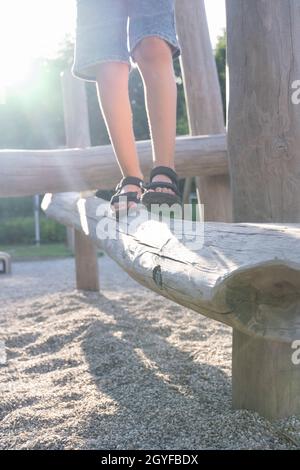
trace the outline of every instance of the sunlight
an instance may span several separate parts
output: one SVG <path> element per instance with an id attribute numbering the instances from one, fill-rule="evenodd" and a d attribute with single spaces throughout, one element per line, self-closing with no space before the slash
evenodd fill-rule
<path id="1" fill-rule="evenodd" d="M 55 55 L 66 33 L 74 33 L 75 17 L 75 0 L 42 0 L 28 0 L 24 1 L 16 0 L 0 0 L 0 57 L 1 63 L 0 86 L 0 90 L 8 86 L 12 86 L 24 82 L 30 78 L 32 60 L 37 57 L 50 57 Z"/>
<path id="2" fill-rule="evenodd" d="M 33 60 L 38 57 L 54 57 L 67 33 L 74 38 L 76 14 L 76 0 L 0 0 L 0 59 L 1 63 L 0 86 L 0 101 L 6 87 L 19 86 L 26 81 L 30 80 L 32 72 L 31 67 Z M 214 47 L 217 38 L 225 24 L 225 0 L 205 0 L 211 38 Z"/>
<path id="3" fill-rule="evenodd" d="M 226 26 L 226 17 L 225 0 L 205 0 L 205 6 L 206 12 L 209 28 L 210 36 L 213 48 L 215 48 L 217 42 L 218 36 L 222 35 L 223 31 Z"/>

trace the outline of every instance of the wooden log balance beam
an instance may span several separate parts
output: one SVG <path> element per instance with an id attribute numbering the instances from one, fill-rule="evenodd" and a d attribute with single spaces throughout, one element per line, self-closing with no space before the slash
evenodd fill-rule
<path id="1" fill-rule="evenodd" d="M 181 237 L 180 227 L 173 232 L 167 223 L 154 220 L 129 219 L 117 224 L 114 218 L 107 214 L 108 202 L 93 198 L 82 199 L 77 192 L 57 195 L 46 194 L 42 204 L 43 209 L 49 217 L 85 233 L 132 277 L 141 284 L 177 303 L 233 328 L 233 406 L 256 411 L 272 420 L 300 413 L 300 365 L 294 360 L 296 352 L 295 348 L 300 340 L 300 224 L 272 224 L 207 222 L 190 225 Z M 115 229 L 115 238 L 103 238 L 109 226 Z M 193 241 L 200 243 L 197 248 L 191 244 L 190 236 L 197 233 L 198 237 Z"/>
<path id="2" fill-rule="evenodd" d="M 106 145 L 79 149 L 29 150 L 0 150 L 0 197 L 26 196 L 35 194 L 56 193 L 68 191 L 80 191 L 99 188 L 104 189 L 113 189 L 120 179 L 120 171 L 111 145 Z M 187 177 L 201 174 L 206 175 L 215 175 L 228 174 L 226 135 L 220 135 L 191 137 L 187 136 L 177 137 L 175 153 L 176 163 L 176 169 L 180 177 Z M 137 141 L 137 147 L 142 169 L 145 175 L 149 174 L 152 167 L 152 150 L 150 141 Z"/>

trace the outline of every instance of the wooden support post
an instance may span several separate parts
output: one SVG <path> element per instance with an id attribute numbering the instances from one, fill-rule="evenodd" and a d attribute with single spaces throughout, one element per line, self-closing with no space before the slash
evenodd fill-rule
<path id="1" fill-rule="evenodd" d="M 300 105 L 292 102 L 293 82 L 300 80 L 300 12 L 298 0 L 264 0 L 228 0 L 227 4 L 228 36 L 228 62 L 230 79 L 228 125 L 228 145 L 232 183 L 234 222 L 300 222 Z"/>
<path id="2" fill-rule="evenodd" d="M 295 351 L 292 347 L 292 341 L 287 343 L 278 341 L 273 341 L 251 336 L 234 329 L 233 336 L 232 375 L 233 397 L 233 404 L 235 408 L 246 408 L 257 412 L 270 419 L 277 419 L 286 417 L 295 414 L 299 414 L 300 408 L 300 365 L 294 364 L 292 358 Z"/>
<path id="3" fill-rule="evenodd" d="M 182 199 L 184 204 L 188 204 L 190 200 L 190 195 L 192 187 L 193 182 L 193 178 L 190 177 L 185 179 L 183 192 Z"/>
<path id="4" fill-rule="evenodd" d="M 0 273 L 1 274 L 11 274 L 12 270 L 11 269 L 11 257 L 8 253 L 2 252 L 0 252 L 0 263 L 2 264 L 3 268 L 1 266 Z"/>
<path id="5" fill-rule="evenodd" d="M 190 131 L 191 135 L 207 135 L 217 133 L 223 133 L 225 128 L 222 101 L 215 60 L 213 55 L 207 23 L 204 0 L 181 0 L 176 3 L 176 17 L 177 29 L 182 52 L 180 59 L 182 71 Z M 205 221 L 213 221 L 232 222 L 232 207 L 230 187 L 230 179 L 228 174 L 214 176 L 197 176 L 196 181 L 199 202 L 204 205 L 204 215 Z"/>
<path id="6" fill-rule="evenodd" d="M 87 103 L 85 87 L 85 83 L 73 77 L 70 71 L 65 71 L 62 77 L 62 83 L 64 110 L 66 141 L 66 146 L 79 148 L 90 146 L 90 138 Z M 97 252 L 94 242 L 81 232 L 75 230 L 74 244 L 75 246 L 76 284 L 78 289 L 84 290 L 99 291 L 99 278 Z"/>
<path id="7" fill-rule="evenodd" d="M 300 223 L 300 106 L 292 103 L 293 82 L 300 79 L 300 10 L 298 0 L 227 0 L 227 31 L 230 90 L 228 133 L 228 145 L 232 185 L 234 222 L 267 223 Z M 300 413 L 300 366 L 292 362 L 292 341 L 286 343 L 281 336 L 274 340 L 253 337 L 235 330 L 233 337 L 233 406 L 257 411 L 271 419 L 275 419 Z M 285 291 L 292 299 L 297 293 L 288 282 L 275 282 L 277 302 L 270 302 L 267 296 L 256 302 L 253 312 L 253 318 L 259 319 L 267 308 L 275 326 L 278 309 Z M 294 303 L 289 312 L 299 319 L 300 313 L 299 304 Z M 269 280 L 266 275 L 263 281 L 268 286 Z"/>

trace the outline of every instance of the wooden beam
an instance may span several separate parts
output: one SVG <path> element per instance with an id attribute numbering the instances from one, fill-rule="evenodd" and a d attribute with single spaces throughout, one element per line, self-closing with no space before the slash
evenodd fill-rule
<path id="1" fill-rule="evenodd" d="M 298 1 L 264 0 L 227 0 L 227 51 L 230 81 L 228 133 L 228 143 L 232 184 L 234 221 L 261 223 L 265 222 L 300 223 L 300 107 L 292 102 L 292 82 L 300 78 L 300 10 Z M 292 363 L 292 343 L 285 344 L 280 335 L 273 342 L 264 338 L 254 338 L 246 332 L 235 330 L 233 337 L 233 407 L 252 409 L 270 418 L 278 418 L 300 413 L 300 367 Z M 267 296 L 259 302 L 253 313 L 253 322 L 267 310 L 275 330 L 278 326 L 278 318 L 283 290 L 295 303 L 291 310 L 286 312 L 288 316 L 298 309 L 296 331 L 299 336 L 300 309 L 296 297 L 300 294 L 294 290 L 290 280 L 278 277 L 278 283 L 273 275 L 273 287 L 277 286 L 277 301 Z M 270 277 L 265 275 L 261 282 L 269 286 Z M 300 251 L 299 243 L 293 247 Z M 249 292 L 246 300 L 251 302 Z M 291 233 L 291 243 L 295 241 Z M 277 256 L 282 257 L 279 249 Z M 294 251 L 290 256 L 294 258 Z"/>
<path id="2" fill-rule="evenodd" d="M 83 147 L 90 146 L 90 136 L 85 83 L 73 77 L 70 71 L 66 71 L 62 76 L 62 84 L 64 111 L 64 115 L 66 138 L 66 145 L 69 147 Z M 76 273 L 76 283 L 77 289 L 93 291 L 99 291 L 99 278 L 97 250 L 93 240 L 89 239 L 82 231 L 75 230 L 74 244 Z"/>
<path id="3" fill-rule="evenodd" d="M 119 225 L 110 213 L 108 202 L 97 198 L 79 198 L 75 192 L 56 195 L 46 195 L 41 206 L 48 216 L 71 227 L 75 227 L 86 234 L 136 280 L 142 284 L 166 297 L 214 319 L 232 326 L 242 332 L 253 337 L 288 343 L 300 337 L 300 224 L 229 224 L 208 222 L 190 224 L 181 232 L 181 224 L 177 224 L 173 232 L 167 223 L 149 219 L 149 213 L 141 207 L 138 220 L 133 217 L 123 218 Z M 259 368 L 261 364 L 257 363 L 252 366 Z"/>
<path id="4" fill-rule="evenodd" d="M 206 135 L 224 133 L 225 129 L 222 99 L 215 61 L 210 40 L 204 4 L 204 0 L 181 0 L 176 3 L 176 17 L 177 29 L 182 52 L 180 59 L 183 76 L 189 126 L 191 135 Z M 232 206 L 229 174 L 207 175 L 197 172 L 196 184 L 199 202 L 204 205 L 204 217 L 206 221 L 219 221 L 228 222 L 232 221 Z"/>
<path id="5" fill-rule="evenodd" d="M 76 191 L 99 188 L 104 189 L 113 189 L 120 179 L 120 172 L 111 145 L 89 147 L 82 149 L 32 150 L 0 150 L 0 197 L 21 196 L 50 192 L 52 193 L 70 191 Z M 185 136 L 176 138 L 176 166 L 180 177 L 193 176 L 197 174 L 218 175 L 228 173 L 228 166 L 226 148 L 226 135 L 194 137 Z M 152 150 L 150 141 L 137 141 L 137 147 L 144 174 L 148 174 L 152 167 Z"/>
<path id="6" fill-rule="evenodd" d="M 255 410 L 271 419 L 300 413 L 300 366 L 292 363 L 293 341 L 300 339 L 300 224 L 288 225 L 204 223 L 204 245 L 201 246 L 203 232 L 200 225 L 197 229 L 195 224 L 184 231 L 182 238 L 179 226 L 173 233 L 166 224 L 153 220 L 147 220 L 147 212 L 144 222 L 124 219 L 119 226 L 112 217 L 104 215 L 109 212 L 108 203 L 95 198 L 81 199 L 75 194 L 70 193 L 63 195 L 45 195 L 42 207 L 48 216 L 83 231 L 130 275 L 141 284 L 178 303 L 234 328 L 233 357 L 233 406 Z M 198 247 L 190 246 L 192 233 L 199 236 L 191 241 L 201 243 Z M 106 239 L 109 227 L 112 232 Z M 142 211 L 138 217 L 144 217 Z"/>

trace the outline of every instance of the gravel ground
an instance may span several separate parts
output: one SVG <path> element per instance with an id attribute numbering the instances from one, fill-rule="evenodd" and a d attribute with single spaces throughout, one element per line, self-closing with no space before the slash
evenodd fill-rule
<path id="1" fill-rule="evenodd" d="M 105 257 L 100 259 L 101 279 L 101 294 L 74 291 L 74 271 L 72 259 L 49 261 L 14 263 L 12 277 L 0 277 L 0 343 L 6 341 L 7 363 L 0 366 L 0 449 L 7 449 L 204 449 L 296 449 L 300 440 L 300 417 L 292 417 L 272 424 L 255 413 L 231 410 L 231 329 L 177 305 L 137 285 L 110 260 Z"/>

